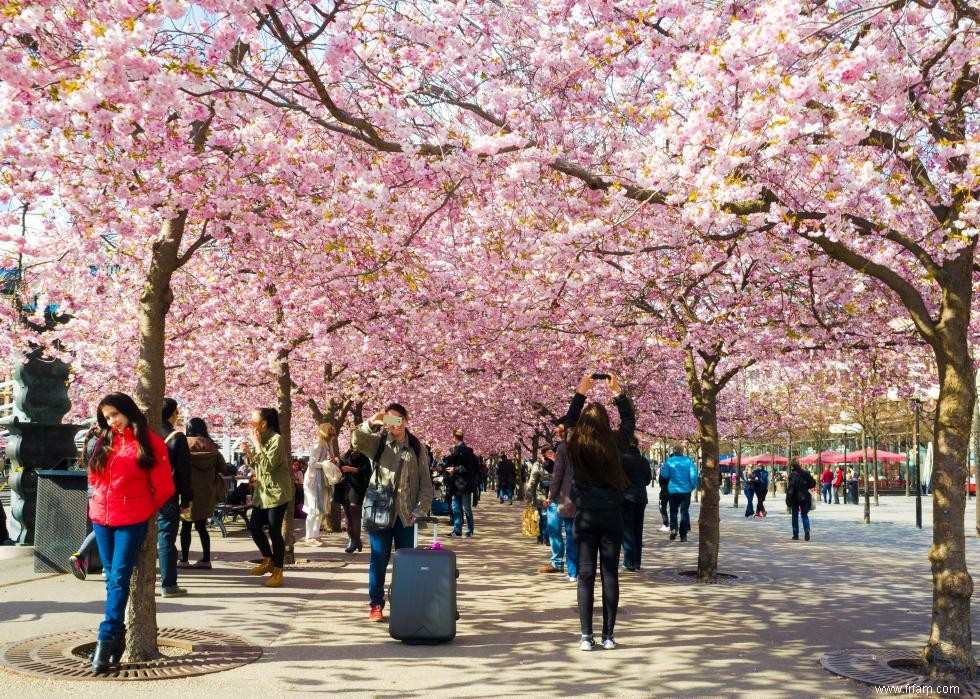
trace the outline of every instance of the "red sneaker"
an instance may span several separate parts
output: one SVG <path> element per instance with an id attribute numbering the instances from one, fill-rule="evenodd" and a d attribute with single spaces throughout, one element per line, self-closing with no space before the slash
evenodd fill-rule
<path id="1" fill-rule="evenodd" d="M 377 604 L 372 604 L 369 616 L 369 620 L 375 622 L 383 622 L 383 615 L 382 606 Z"/>

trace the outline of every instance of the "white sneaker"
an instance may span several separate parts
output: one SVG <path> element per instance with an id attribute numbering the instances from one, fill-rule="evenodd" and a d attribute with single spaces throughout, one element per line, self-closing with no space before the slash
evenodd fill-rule
<path id="1" fill-rule="evenodd" d="M 670 530 L 669 526 L 663 525 L 660 529 L 661 532 L 669 532 Z"/>
<path id="2" fill-rule="evenodd" d="M 579 649 L 582 651 L 591 651 L 594 646 L 594 641 L 587 639 L 583 639 L 580 643 Z"/>
<path id="3" fill-rule="evenodd" d="M 612 638 L 608 638 L 602 641 L 602 647 L 606 650 L 612 650 L 616 648 L 616 643 Z"/>
<path id="4" fill-rule="evenodd" d="M 577 582 L 578 578 L 575 576 L 568 576 L 567 580 L 569 581 L 567 582 Z"/>

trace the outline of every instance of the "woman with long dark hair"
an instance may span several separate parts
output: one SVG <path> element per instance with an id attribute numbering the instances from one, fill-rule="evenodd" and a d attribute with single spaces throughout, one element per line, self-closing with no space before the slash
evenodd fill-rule
<path id="1" fill-rule="evenodd" d="M 566 416 L 566 423 L 574 426 L 568 440 L 568 454 L 573 470 L 571 497 L 576 506 L 574 533 L 578 549 L 578 580 L 577 597 L 581 628 L 580 650 L 589 651 L 595 646 L 593 631 L 594 587 L 598 557 L 602 586 L 602 647 L 610 650 L 615 648 L 614 633 L 619 598 L 618 567 L 624 532 L 621 510 L 625 490 L 629 482 L 621 461 L 621 455 L 631 443 L 635 429 L 635 414 L 631 401 L 623 392 L 617 376 L 590 373 L 583 376 Z M 586 397 L 598 379 L 607 380 L 620 415 L 619 431 L 612 431 L 606 407 L 595 401 L 585 407 Z"/>
<path id="2" fill-rule="evenodd" d="M 189 419 L 185 431 L 191 458 L 191 487 L 192 495 L 190 520 L 182 519 L 180 533 L 181 557 L 176 566 L 182 568 L 211 569 L 210 550 L 210 538 L 207 528 L 208 519 L 213 515 L 215 505 L 224 494 L 224 482 L 221 476 L 226 468 L 226 463 L 216 444 L 210 437 L 206 423 L 200 416 Z M 202 547 L 202 558 L 194 564 L 189 563 L 189 554 L 192 537 L 192 526 L 198 533 Z"/>
<path id="3" fill-rule="evenodd" d="M 361 551 L 363 547 L 361 535 L 361 509 L 371 475 L 371 466 L 369 458 L 351 448 L 342 456 L 340 468 L 344 479 L 334 487 L 334 502 L 339 503 L 343 508 L 347 524 L 348 542 L 344 552 L 352 553 Z"/>
<path id="4" fill-rule="evenodd" d="M 147 534 L 149 520 L 175 493 L 165 442 L 149 428 L 146 418 L 131 397 L 123 393 L 111 393 L 102 398 L 96 409 L 96 419 L 101 432 L 88 464 L 88 479 L 93 489 L 89 510 L 104 570 L 106 590 L 105 618 L 99 627 L 97 643 L 92 659 L 92 671 L 98 674 L 106 672 L 110 665 L 118 663 L 125 648 L 125 615 L 132 573 L 138 558 L 139 549 Z"/>
<path id="5" fill-rule="evenodd" d="M 278 412 L 271 408 L 257 408 L 251 416 L 249 441 L 243 442 L 242 446 L 250 467 L 254 470 L 256 482 L 253 500 L 254 507 L 250 526 L 253 539 L 263 556 L 262 562 L 250 570 L 253 575 L 272 573 L 265 586 L 280 587 L 283 582 L 283 569 L 285 554 L 285 543 L 282 529 L 287 507 L 292 500 L 294 486 L 289 458 L 281 438 Z M 267 538 L 264 529 L 267 525 L 269 532 Z"/>

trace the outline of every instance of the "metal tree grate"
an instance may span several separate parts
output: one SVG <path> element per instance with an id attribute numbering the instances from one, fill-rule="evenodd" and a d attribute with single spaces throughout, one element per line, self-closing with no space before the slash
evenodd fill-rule
<path id="1" fill-rule="evenodd" d="M 93 675 L 87 657 L 95 644 L 90 631 L 77 631 L 38 637 L 8 645 L 0 654 L 0 668 L 23 675 L 68 680 L 105 681 L 172 679 L 215 673 L 239 667 L 258 660 L 262 654 L 262 649 L 234 636 L 206 630 L 165 628 L 158 630 L 158 645 L 165 654 L 161 659 L 145 662 L 124 662 L 104 675 Z"/>
<path id="2" fill-rule="evenodd" d="M 665 584 L 687 584 L 721 586 L 730 586 L 760 584 L 768 584 L 774 581 L 772 577 L 744 572 L 730 573 L 720 572 L 716 573 L 715 577 L 706 581 L 699 579 L 696 569 L 664 568 L 653 570 L 645 573 L 646 577 L 652 581 Z"/>
<path id="3" fill-rule="evenodd" d="M 832 673 L 858 682 L 876 687 L 905 687 L 907 694 L 930 694 L 930 688 L 935 690 L 941 687 L 946 691 L 949 685 L 940 681 L 930 681 L 922 672 L 922 662 L 918 652 L 896 649 L 846 649 L 828 653 L 821 657 L 820 662 L 823 667 Z M 980 681 L 959 684 L 959 691 L 954 695 L 968 697 L 980 697 Z"/>
<path id="4" fill-rule="evenodd" d="M 315 570 L 338 569 L 344 568 L 348 565 L 348 561 L 325 559 L 319 559 L 297 558 L 294 564 L 287 563 L 284 567 L 284 571 L 297 570 Z M 226 561 L 222 563 L 227 566 L 233 568 L 244 568 L 249 569 L 262 562 L 261 558 L 244 561 Z"/>

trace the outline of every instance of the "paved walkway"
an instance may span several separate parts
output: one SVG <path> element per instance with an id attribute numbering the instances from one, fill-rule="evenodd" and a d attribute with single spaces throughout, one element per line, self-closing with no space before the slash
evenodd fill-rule
<path id="1" fill-rule="evenodd" d="M 334 567 L 287 571 L 287 587 L 270 591 L 248 574 L 243 562 L 256 554 L 241 529 L 233 529 L 228 539 L 214 538 L 216 569 L 181 575 L 191 596 L 158 602 L 159 626 L 221 629 L 234 632 L 267 649 L 261 661 L 235 670 L 191 679 L 132 683 L 37 681 L 0 670 L 0 694 L 10 698 L 69 693 L 76 697 L 153 696 L 169 697 L 315 695 L 340 693 L 344 696 L 548 696 L 579 695 L 630 696 L 871 696 L 871 689 L 826 673 L 817 662 L 823 652 L 839 648 L 922 645 L 930 622 L 929 529 L 915 530 L 911 498 L 885 496 L 872 514 L 875 524 L 861 524 L 861 506 L 821 506 L 813 515 L 813 542 L 789 541 L 789 519 L 773 499 L 767 520 L 745 520 L 728 495 L 722 499 L 722 570 L 763 575 L 761 584 L 732 587 L 666 584 L 655 579 L 660 568 L 696 565 L 697 530 L 686 544 L 667 542 L 654 507 L 648 509 L 642 573 L 622 574 L 617 651 L 579 652 L 574 583 L 530 572 L 547 560 L 547 549 L 519 535 L 520 503 L 511 507 L 486 498 L 477 509 L 477 537 L 445 543 L 459 554 L 459 636 L 444 646 L 406 646 L 389 638 L 386 625 L 367 622 L 367 554 L 344 555 L 342 534 L 330 535 L 328 548 L 297 548 L 298 555 Z M 82 583 L 69 576 L 33 577 L 30 558 L 0 560 L 0 644 L 55 632 L 97 628 L 104 591 L 98 575 Z M 980 544 L 973 537 L 967 542 L 972 571 L 980 571 Z M 924 499 L 926 527 L 931 523 L 931 503 Z M 972 533 L 973 503 L 966 516 Z"/>

